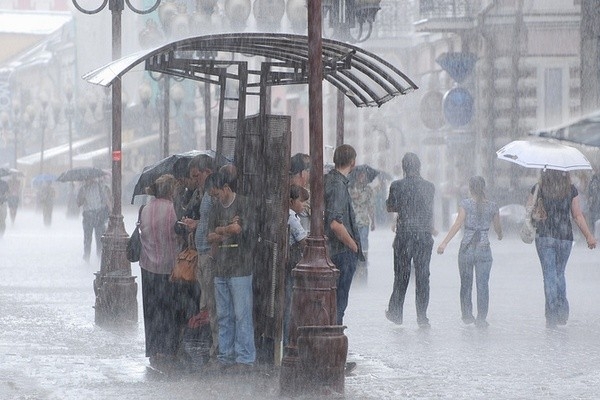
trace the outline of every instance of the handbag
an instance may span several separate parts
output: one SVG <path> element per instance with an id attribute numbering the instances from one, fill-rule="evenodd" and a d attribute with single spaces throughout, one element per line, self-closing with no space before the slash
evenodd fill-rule
<path id="1" fill-rule="evenodd" d="M 143 204 L 139 210 L 138 215 L 138 219 L 136 223 L 136 226 L 130 237 L 127 242 L 126 249 L 126 257 L 129 262 L 138 262 L 140 258 L 142 245 L 141 240 L 139 228 L 141 221 L 141 213 L 144 206 Z"/>
<path id="2" fill-rule="evenodd" d="M 534 198 L 534 205 L 526 210 L 525 220 L 521 228 L 519 233 L 522 241 L 527 244 L 531 244 L 534 240 L 536 235 L 536 226 L 534 225 L 533 216 L 534 210 L 540 205 L 543 212 L 544 216 L 540 210 L 536 211 L 537 215 L 544 218 L 539 220 L 544 220 L 547 216 L 545 209 L 543 207 L 543 203 L 539 197 L 539 182 L 535 188 L 533 196 Z"/>
<path id="3" fill-rule="evenodd" d="M 188 247 L 180 252 L 177 257 L 175 264 L 170 277 L 170 282 L 192 282 L 196 281 L 196 274 L 198 254 L 194 247 L 193 233 L 190 233 L 188 237 Z"/>

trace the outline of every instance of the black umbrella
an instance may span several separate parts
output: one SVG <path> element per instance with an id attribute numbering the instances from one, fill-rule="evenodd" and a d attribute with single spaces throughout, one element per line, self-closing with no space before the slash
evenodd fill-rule
<path id="1" fill-rule="evenodd" d="M 138 180 L 134 188 L 132 196 L 132 204 L 133 204 L 135 196 L 145 194 L 145 188 L 153 184 L 157 178 L 165 174 L 171 174 L 178 178 L 187 176 L 188 170 L 188 165 L 192 158 L 202 154 L 208 155 L 214 158 L 215 156 L 215 152 L 211 150 L 205 150 L 201 151 L 197 150 L 193 150 L 183 153 L 175 154 L 161 160 L 152 165 L 145 167 Z"/>
<path id="2" fill-rule="evenodd" d="M 350 173 L 348 177 L 350 181 L 355 182 L 360 175 L 364 173 L 366 176 L 367 183 L 371 183 L 380 173 L 380 171 L 366 164 L 355 166 L 355 167 Z"/>
<path id="3" fill-rule="evenodd" d="M 593 113 L 557 127 L 530 132 L 530 135 L 550 138 L 593 147 L 600 147 L 600 111 Z"/>
<path id="4" fill-rule="evenodd" d="M 57 179 L 57 181 L 62 182 L 85 181 L 85 180 L 97 178 L 105 176 L 107 174 L 102 170 L 95 167 L 80 167 L 76 168 L 70 169 L 62 173 Z"/>

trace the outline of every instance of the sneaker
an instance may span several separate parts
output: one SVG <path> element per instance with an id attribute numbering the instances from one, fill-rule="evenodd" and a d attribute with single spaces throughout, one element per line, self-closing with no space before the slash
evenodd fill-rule
<path id="1" fill-rule="evenodd" d="M 479 328 L 486 328 L 490 325 L 489 324 L 486 320 L 482 320 L 478 319 L 476 320 L 475 321 L 475 326 Z"/>
<path id="2" fill-rule="evenodd" d="M 393 315 L 389 310 L 385 310 L 385 315 L 387 319 L 395 324 L 400 325 L 402 325 L 402 319 L 401 315 L 400 317 Z"/>
<path id="3" fill-rule="evenodd" d="M 475 318 L 471 315 L 472 316 L 462 317 L 462 319 L 463 323 L 468 324 L 466 325 L 475 323 Z"/>
<path id="4" fill-rule="evenodd" d="M 417 320 L 419 328 L 424 329 L 429 329 L 431 326 L 429 321 L 427 317 Z"/>

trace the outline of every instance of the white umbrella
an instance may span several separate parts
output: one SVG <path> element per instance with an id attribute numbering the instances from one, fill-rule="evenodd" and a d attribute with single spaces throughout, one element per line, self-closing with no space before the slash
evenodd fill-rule
<path id="1" fill-rule="evenodd" d="M 535 140 L 531 141 L 517 140 L 507 144 L 496 152 L 499 159 L 515 163 L 528 168 L 560 170 L 561 171 L 586 170 L 591 170 L 592 166 L 585 156 L 576 148 L 555 142 L 544 140 Z"/>

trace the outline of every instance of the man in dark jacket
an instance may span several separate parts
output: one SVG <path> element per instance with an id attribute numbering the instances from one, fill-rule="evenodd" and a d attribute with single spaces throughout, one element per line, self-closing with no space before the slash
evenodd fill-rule
<path id="1" fill-rule="evenodd" d="M 345 144 L 335 149 L 334 156 L 335 167 L 326 175 L 324 181 L 325 194 L 324 198 L 325 202 L 325 232 L 328 237 L 328 247 L 330 258 L 340 272 L 337 285 L 337 324 L 342 326 L 344 313 L 348 303 L 349 291 L 359 258 L 364 260 L 360 247 L 360 240 L 351 199 L 348 189 L 348 175 L 355 165 L 356 152 L 352 146 Z"/>
<path id="2" fill-rule="evenodd" d="M 433 244 L 432 233 L 435 233 L 433 223 L 433 202 L 435 189 L 433 184 L 420 176 L 420 161 L 417 155 L 413 153 L 406 153 L 402 160 L 402 166 L 404 174 L 403 179 L 392 182 L 387 201 L 387 211 L 397 213 L 396 235 L 393 246 L 394 252 L 394 271 L 395 275 L 393 290 L 386 315 L 389 320 L 397 324 L 402 324 L 403 318 L 403 305 L 409 281 L 411 270 L 411 263 L 414 267 L 416 282 L 416 301 L 417 321 L 420 327 L 427 329 L 430 325 L 427 316 L 427 310 L 429 299 L 429 279 L 430 271 L 429 267 Z"/>

